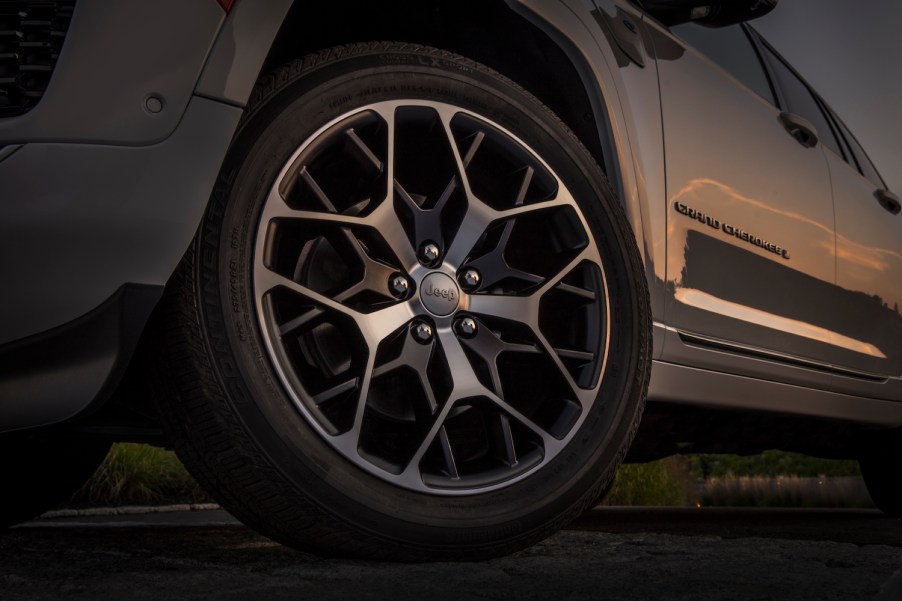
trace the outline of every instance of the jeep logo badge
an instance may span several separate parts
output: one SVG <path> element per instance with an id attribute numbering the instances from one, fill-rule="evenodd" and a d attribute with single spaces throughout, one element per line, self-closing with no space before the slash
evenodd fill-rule
<path id="1" fill-rule="evenodd" d="M 460 298 L 459 288 L 453 278 L 443 273 L 433 271 L 422 280 L 419 291 L 421 301 L 427 310 L 437 316 L 448 316 L 457 309 Z"/>

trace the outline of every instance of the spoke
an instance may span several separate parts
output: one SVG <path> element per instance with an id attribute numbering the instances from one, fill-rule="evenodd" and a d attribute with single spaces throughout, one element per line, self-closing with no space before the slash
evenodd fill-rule
<path id="1" fill-rule="evenodd" d="M 544 351 L 553 362 L 573 393 L 585 410 L 594 399 L 594 391 L 600 383 L 598 383 L 591 389 L 582 389 L 575 381 L 570 372 L 566 367 L 557 351 L 547 340 L 537 324 L 533 327 L 533 332 L 537 336 Z M 575 257 L 563 268 L 554 275 L 538 290 L 532 294 L 532 298 L 540 298 L 550 289 L 558 285 L 560 281 L 580 265 L 584 261 L 591 258 L 590 248 L 586 248 Z"/>
<path id="2" fill-rule="evenodd" d="M 567 284 L 560 282 L 555 288 L 560 291 L 591 301 L 596 300 L 597 294 L 591 290 Z"/>
<path id="3" fill-rule="evenodd" d="M 375 112 L 384 120 L 386 126 L 387 148 L 386 161 L 384 167 L 389 185 L 388 202 L 383 204 L 391 204 L 392 196 L 391 184 L 395 179 L 395 144 L 396 122 L 395 114 L 396 108 L 393 104 L 375 108 Z"/>
<path id="4" fill-rule="evenodd" d="M 442 244 L 441 212 L 457 185 L 455 177 L 446 187 L 442 195 L 432 209 L 423 209 L 416 201 L 403 187 L 399 182 L 394 181 L 394 189 L 395 193 L 409 209 L 413 218 L 413 228 L 414 246 L 418 246 L 428 240 Z"/>
<path id="5" fill-rule="evenodd" d="M 515 467 L 518 462 L 516 451 L 514 444 L 512 431 L 509 417 L 506 414 L 498 413 L 499 422 L 498 426 L 500 431 L 501 439 L 500 443 L 502 452 L 509 467 Z"/>
<path id="6" fill-rule="evenodd" d="M 283 287 L 305 298 L 310 301 L 347 316 L 357 319 L 361 316 L 355 311 L 330 298 L 273 271 L 264 265 L 258 264 L 255 270 L 255 287 L 260 296 L 277 287 Z"/>
<path id="7" fill-rule="evenodd" d="M 419 467 L 420 462 L 437 437 L 443 432 L 448 436 L 445 430 L 444 423 L 448 415 L 455 404 L 453 401 L 449 400 L 442 408 L 436 416 L 428 432 L 405 468 L 400 478 L 409 482 L 419 482 L 421 478 Z"/>
<path id="8" fill-rule="evenodd" d="M 526 214 L 544 211 L 566 206 L 571 206 L 573 202 L 557 199 L 533 203 L 528 205 L 516 206 L 512 208 L 498 211 L 494 211 L 495 215 L 495 219 L 503 219 L 516 217 Z"/>
<path id="9" fill-rule="evenodd" d="M 451 479 L 459 479 L 459 474 L 456 462 L 446 428 L 443 426 L 439 431 L 439 438 L 447 473 Z"/>
<path id="10" fill-rule="evenodd" d="M 398 104 L 390 102 L 372 106 L 368 109 L 377 114 L 384 122 L 386 127 L 387 147 L 387 153 L 385 162 L 380 162 L 382 168 L 386 173 L 389 182 L 393 181 L 394 177 L 395 119 L 395 112 Z M 362 148 L 370 149 L 361 141 Z"/>
<path id="11" fill-rule="evenodd" d="M 536 284 L 542 282 L 542 277 L 510 266 L 504 256 L 514 225 L 514 220 L 510 219 L 504 224 L 502 233 L 495 247 L 490 251 L 475 259 L 468 262 L 467 266 L 477 269 L 482 275 L 483 279 L 479 289 L 489 289 L 504 279 L 513 278 Z"/>
<path id="12" fill-rule="evenodd" d="M 439 215 L 458 186 L 457 179 L 456 177 L 452 177 L 439 198 L 436 202 L 431 210 L 439 212 Z"/>
<path id="13" fill-rule="evenodd" d="M 304 165 L 300 170 L 298 177 L 305 182 L 326 210 L 331 213 L 337 213 L 337 210 L 325 193 L 320 187 Z"/>
<path id="14" fill-rule="evenodd" d="M 446 253 L 446 260 L 454 265 L 461 265 L 470 254 L 473 248 L 480 239 L 485 231 L 496 218 L 497 213 L 487 205 L 468 193 L 467 201 L 468 207 L 463 220 L 457 232 Z"/>
<path id="15" fill-rule="evenodd" d="M 525 198 L 534 175 L 534 170 L 531 166 L 527 166 L 524 172 L 524 176 L 519 189 L 515 202 L 515 206 L 522 206 L 525 200 Z"/>
<path id="16" fill-rule="evenodd" d="M 372 167 L 379 173 L 383 172 L 385 165 L 360 138 L 352 127 L 345 131 L 345 134 L 351 143 L 351 148 L 355 150 L 354 154 L 360 159 L 364 166 Z"/>
<path id="17" fill-rule="evenodd" d="M 549 357 L 564 378 L 573 394 L 584 408 L 594 399 L 593 391 L 580 388 L 564 365 L 558 352 L 547 340 L 541 332 L 538 321 L 538 308 L 541 297 L 551 288 L 555 286 L 589 256 L 588 250 L 584 250 L 553 276 L 539 289 L 527 296 L 516 296 L 477 294 L 469 298 L 469 311 L 473 313 L 500 317 L 518 321 L 529 326 L 540 342 L 542 349 Z"/>
<path id="18" fill-rule="evenodd" d="M 563 201 L 555 200 L 532 204 L 499 211 L 492 208 L 473 196 L 468 194 L 468 209 L 463 221 L 447 253 L 447 260 L 455 264 L 462 264 L 470 254 L 473 248 L 485 232 L 494 222 L 504 219 L 508 219 L 510 224 L 514 218 L 529 213 L 544 211 L 570 204 Z M 508 237 L 509 232 L 505 232 Z"/>
<path id="19" fill-rule="evenodd" d="M 436 417 L 432 426 L 414 455 L 401 475 L 401 479 L 410 482 L 420 480 L 419 464 L 423 457 L 435 440 L 445 430 L 444 423 L 449 413 L 456 403 L 449 400 Z M 486 397 L 524 426 L 541 438 L 546 456 L 551 456 L 560 451 L 563 446 L 562 443 L 526 416 L 484 388 L 481 395 Z M 512 434 L 508 431 L 511 437 L 510 442 L 511 453 L 514 454 L 512 438 Z M 443 453 L 445 448 L 443 443 Z"/>
<path id="20" fill-rule="evenodd" d="M 493 395 L 490 391 L 480 384 L 453 331 L 449 327 L 438 330 L 438 337 L 445 355 L 449 372 L 452 376 L 453 388 L 449 397 L 437 414 L 428 432 L 402 474 L 401 478 L 411 481 L 420 479 L 419 464 L 423 456 L 434 442 L 440 431 L 444 430 L 444 422 L 458 400 L 466 397 Z"/>
<path id="21" fill-rule="evenodd" d="M 451 411 L 461 399 L 476 396 L 485 397 L 524 426 L 541 438 L 546 456 L 551 456 L 559 452 L 563 446 L 561 442 L 529 418 L 480 384 L 453 333 L 445 330 L 440 336 L 449 366 L 455 379 L 452 395 L 439 412 L 422 442 L 399 478 L 409 483 L 419 482 L 421 477 L 419 470 L 420 461 L 436 439 L 445 430 L 444 423 Z M 507 447 L 507 437 L 510 436 L 510 452 L 514 454 L 512 436 L 508 429 L 507 435 L 502 432 L 503 439 Z M 462 374 L 471 374 L 465 378 L 458 377 Z M 450 450 L 450 444 L 446 447 Z M 445 448 L 443 443 L 443 453 Z"/>
<path id="22" fill-rule="evenodd" d="M 467 152 L 466 157 L 462 157 L 451 129 L 451 121 L 457 112 L 453 110 L 443 109 L 438 112 L 443 126 L 461 179 L 460 183 L 466 196 L 468 208 L 456 235 L 445 254 L 445 260 L 455 265 L 460 265 L 469 254 L 473 247 L 480 238 L 495 217 L 495 211 L 474 196 L 466 173 L 466 169 L 485 137 L 480 131 L 474 138 Z"/>
<path id="23" fill-rule="evenodd" d="M 462 158 L 461 163 L 464 168 L 468 167 L 485 138 L 485 134 L 481 131 L 473 135 L 470 145 L 465 154 Z M 450 139 L 453 145 L 453 134 L 451 134 Z"/>
<path id="24" fill-rule="evenodd" d="M 372 352 L 384 338 L 398 329 L 413 317 L 413 312 L 408 303 L 399 303 L 383 309 L 367 314 L 362 314 L 338 302 L 312 290 L 263 266 L 259 266 L 255 273 L 255 283 L 260 295 L 278 287 L 284 287 L 313 302 L 354 319 L 358 324 L 368 346 Z"/>
<path id="25" fill-rule="evenodd" d="M 354 421 L 350 430 L 334 438 L 333 441 L 341 450 L 347 454 L 352 454 L 358 457 L 358 445 L 371 383 L 376 352 L 371 350 L 368 355 L 367 361 L 363 373 L 362 381 L 359 388 L 360 392 L 357 402 Z"/>
<path id="26" fill-rule="evenodd" d="M 452 378 L 453 384 L 450 400 L 457 400 L 463 398 L 488 395 L 495 396 L 493 392 L 482 385 L 462 347 L 460 341 L 450 328 L 439 329 L 438 334 Z"/>
<path id="27" fill-rule="evenodd" d="M 550 289 L 561 284 L 561 281 L 583 262 L 592 259 L 592 254 L 589 247 L 585 247 L 582 251 L 555 274 L 548 278 L 541 288 L 540 288 L 531 295 L 541 297 Z"/>
<path id="28" fill-rule="evenodd" d="M 408 271 L 418 264 L 416 252 L 409 240 L 401 222 L 396 213 L 392 202 L 383 202 L 367 217 L 363 219 L 364 223 L 375 229 L 389 246 L 401 265 Z"/>
<path id="29" fill-rule="evenodd" d="M 512 234 L 515 223 L 515 219 L 508 219 L 505 223 L 499 240 L 495 247 L 495 251 L 503 255 L 503 253 L 509 243 L 511 234 Z"/>
<path id="30" fill-rule="evenodd" d="M 388 287 L 390 279 L 399 270 L 372 258 L 357 237 L 348 228 L 342 228 L 341 233 L 350 249 L 363 266 L 363 275 L 360 281 L 336 296 L 336 300 L 343 302 L 364 291 L 372 291 L 389 299 L 393 298 Z"/>
<path id="31" fill-rule="evenodd" d="M 368 314 L 357 314 L 357 323 L 372 353 L 383 340 L 411 320 L 414 316 L 414 312 L 408 303 L 399 303 Z"/>
<path id="32" fill-rule="evenodd" d="M 367 225 L 366 218 L 350 215 L 344 215 L 333 212 L 302 210 L 291 208 L 277 190 L 273 190 L 268 196 L 265 209 L 261 221 L 265 223 L 275 218 L 284 218 L 340 224 L 351 226 L 360 226 Z"/>
<path id="33" fill-rule="evenodd" d="M 554 348 L 555 353 L 562 358 L 574 359 L 587 362 L 591 361 L 595 358 L 595 354 L 587 351 L 576 350 L 572 349 Z"/>
<path id="34" fill-rule="evenodd" d="M 359 378 L 353 378 L 328 389 L 314 396 L 313 399 L 317 406 L 353 389 L 358 385 Z"/>
<path id="35" fill-rule="evenodd" d="M 434 414 L 438 407 L 434 391 L 428 376 L 428 367 L 434 351 L 435 340 L 427 344 L 421 344 L 417 342 L 407 333 L 403 333 L 405 338 L 399 356 L 375 368 L 373 377 L 378 377 L 393 370 L 406 366 L 414 370 L 425 393 L 431 414 Z"/>
<path id="36" fill-rule="evenodd" d="M 599 384 L 597 382 L 594 388 L 588 389 L 581 388 L 573 378 L 570 372 L 564 364 L 556 349 L 551 345 L 540 331 L 535 332 L 543 349 L 567 384 L 573 394 L 583 408 L 587 409 L 589 404 L 594 400 L 594 392 Z"/>
<path id="37" fill-rule="evenodd" d="M 469 297 L 469 305 L 468 310 L 472 313 L 503 318 L 524 323 L 534 328 L 538 328 L 538 317 L 539 297 L 535 294 L 527 296 L 519 296 L 478 294 Z"/>
<path id="38" fill-rule="evenodd" d="M 393 185 L 389 185 L 386 198 L 367 216 L 346 223 L 352 224 L 360 224 L 370 227 L 377 231 L 388 245 L 400 263 L 405 269 L 409 270 L 418 264 L 415 248 L 409 242 L 403 227 L 394 209 L 395 190 Z M 378 161 L 380 170 L 385 172 L 387 182 L 394 183 L 395 122 L 395 104 L 389 103 L 385 105 L 371 107 L 382 119 L 386 124 L 387 149 L 386 160 L 383 162 L 378 160 L 361 139 L 359 149 L 366 155 L 369 162 Z M 356 135 L 350 137 L 356 146 L 355 138 L 359 139 Z"/>
<path id="39" fill-rule="evenodd" d="M 409 194 L 397 180 L 394 180 L 393 185 L 394 192 L 401 201 L 410 208 L 410 210 L 416 214 L 416 211 L 421 210 L 419 205 L 415 199 Z"/>
<path id="40" fill-rule="evenodd" d="M 544 429 L 522 413 L 502 399 L 493 396 L 492 399 L 498 407 L 507 413 L 517 421 L 541 437 L 546 452 L 546 456 L 557 453 L 562 447 L 562 443 Z"/>
<path id="41" fill-rule="evenodd" d="M 324 314 L 323 310 L 317 307 L 315 307 L 306 311 L 300 315 L 278 326 L 280 336 L 284 336 Z"/>
<path id="42" fill-rule="evenodd" d="M 475 337 L 470 339 L 464 339 L 462 343 L 481 358 L 485 363 L 489 370 L 495 394 L 499 397 L 503 398 L 502 384 L 498 368 L 497 361 L 501 354 L 505 352 L 536 353 L 541 352 L 538 348 L 532 345 L 508 343 L 503 341 L 497 334 L 484 324 L 480 324 Z"/>
<path id="43" fill-rule="evenodd" d="M 454 159 L 457 166 L 457 171 L 461 178 L 464 190 L 468 198 L 472 198 L 472 194 L 466 172 L 466 169 L 473 157 L 483 141 L 485 136 L 480 132 L 476 135 L 470 145 L 465 157 L 461 156 L 455 137 L 451 128 L 451 122 L 457 111 L 448 107 L 444 107 L 438 110 L 439 117 L 445 131 L 446 137 Z"/>
<path id="44" fill-rule="evenodd" d="M 454 387 L 450 398 L 441 411 L 439 418 L 443 420 L 450 409 L 458 400 L 473 397 L 485 397 L 497 405 L 511 416 L 541 437 L 546 448 L 559 449 L 560 443 L 546 431 L 516 409 L 504 401 L 501 397 L 485 387 L 480 383 L 456 336 L 449 329 L 439 332 L 440 339 L 454 382 Z"/>

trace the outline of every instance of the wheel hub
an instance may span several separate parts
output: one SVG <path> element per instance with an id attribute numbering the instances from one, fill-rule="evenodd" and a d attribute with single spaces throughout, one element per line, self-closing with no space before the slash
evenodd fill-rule
<path id="1" fill-rule="evenodd" d="M 446 274 L 439 272 L 431 272 L 423 280 L 419 289 L 420 298 L 423 305 L 429 312 L 436 316 L 443 317 L 450 315 L 458 308 L 460 301 L 460 291 L 454 279 Z"/>

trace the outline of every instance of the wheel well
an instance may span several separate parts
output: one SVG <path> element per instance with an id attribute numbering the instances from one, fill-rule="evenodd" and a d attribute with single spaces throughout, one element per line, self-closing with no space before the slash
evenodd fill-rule
<path id="1" fill-rule="evenodd" d="M 576 69 L 564 52 L 546 33 L 515 12 L 501 0 L 483 0 L 474 11 L 473 4 L 447 0 L 424 2 L 420 0 L 394 0 L 390 2 L 353 0 L 346 2 L 318 3 L 315 8 L 316 18 L 310 19 L 311 3 L 296 2 L 283 24 L 264 65 L 263 72 L 268 72 L 291 60 L 322 49 L 343 44 L 376 41 L 399 41 L 431 46 L 457 53 L 482 63 L 511 79 L 538 98 L 561 118 L 589 150 L 599 165 L 605 167 L 598 126 L 585 88 Z"/>

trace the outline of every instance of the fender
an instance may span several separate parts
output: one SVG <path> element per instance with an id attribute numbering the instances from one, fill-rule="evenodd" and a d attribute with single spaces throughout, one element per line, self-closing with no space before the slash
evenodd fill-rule
<path id="1" fill-rule="evenodd" d="M 663 351 L 665 283 L 666 197 L 660 95 L 652 40 L 642 21 L 643 15 L 627 3 L 613 0 L 599 0 L 593 4 L 572 0 L 553 3 L 537 0 L 506 0 L 509 6 L 547 34 L 560 46 L 576 68 L 591 102 L 604 155 L 604 166 L 607 176 L 623 204 L 645 264 L 655 325 L 653 357 L 658 358 Z M 612 35 L 606 28 L 607 22 L 620 23 L 628 20 L 634 29 Z M 624 36 L 635 36 L 628 55 L 624 51 Z"/>

